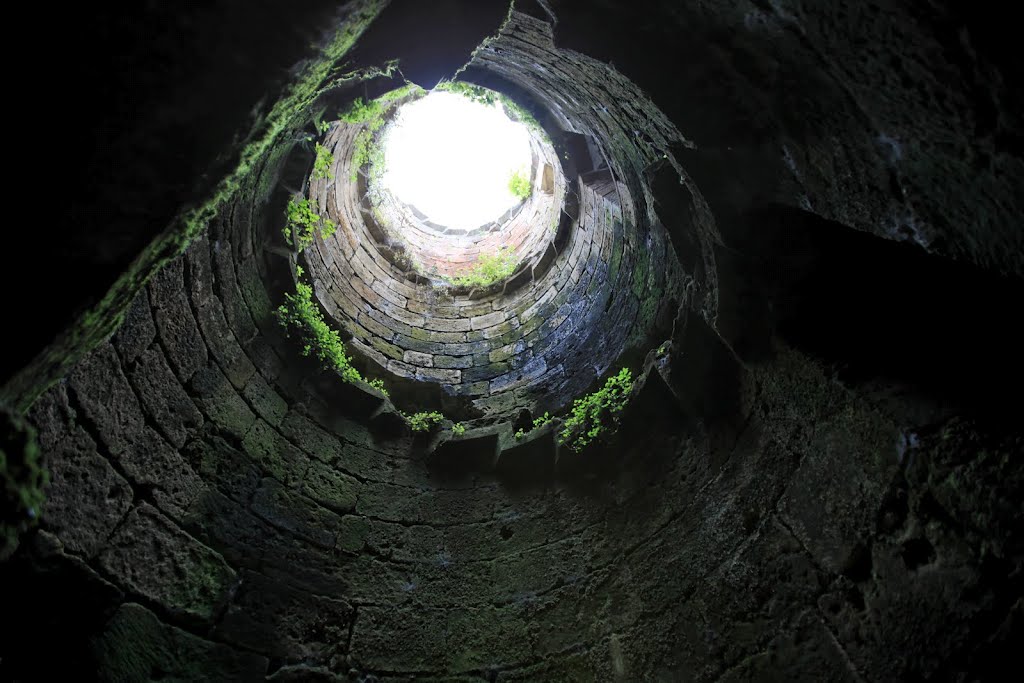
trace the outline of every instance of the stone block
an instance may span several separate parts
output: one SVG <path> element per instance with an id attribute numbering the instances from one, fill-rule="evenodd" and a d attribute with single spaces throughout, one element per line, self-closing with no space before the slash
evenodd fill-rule
<path id="1" fill-rule="evenodd" d="M 466 369 L 472 367 L 473 361 L 471 356 L 449 356 L 442 355 L 433 357 L 434 367 L 453 369 Z"/>
<path id="2" fill-rule="evenodd" d="M 434 366 L 434 359 L 432 355 L 414 351 L 405 351 L 403 361 L 410 364 L 429 368 Z"/>
<path id="3" fill-rule="evenodd" d="M 446 332 L 466 332 L 472 329 L 470 319 L 461 318 L 457 319 L 433 318 L 427 317 L 422 325 L 425 329 Z"/>
<path id="4" fill-rule="evenodd" d="M 325 549 L 334 548 L 336 531 L 341 519 L 334 513 L 316 504 L 311 500 L 292 492 L 275 479 L 264 478 L 252 501 L 251 508 L 253 513 L 284 532 Z"/>
<path id="5" fill-rule="evenodd" d="M 326 664 L 333 656 L 344 653 L 354 613 L 352 607 L 343 601 L 300 591 L 251 571 L 244 571 L 241 576 L 241 583 L 215 633 L 217 637 L 228 643 L 284 660 Z"/>
<path id="6" fill-rule="evenodd" d="M 207 358 L 207 348 L 191 310 L 184 290 L 179 288 L 172 293 L 165 293 L 160 300 L 160 304 L 155 307 L 154 316 L 159 336 L 171 365 L 181 380 L 186 383 L 198 369 L 205 365 Z"/>
<path id="7" fill-rule="evenodd" d="M 203 426 L 203 417 L 170 368 L 163 354 L 158 347 L 153 347 L 140 355 L 137 365 L 130 373 L 131 381 L 144 408 L 172 444 L 179 448 L 183 446 L 190 432 Z"/>
<path id="8" fill-rule="evenodd" d="M 138 436 L 146 422 L 137 399 L 121 369 L 119 360 L 113 348 L 108 342 L 100 345 L 79 362 L 69 376 L 69 386 L 87 416 L 95 425 L 100 437 L 113 454 L 123 453 Z"/>
<path id="9" fill-rule="evenodd" d="M 128 511 L 133 498 L 133 493 L 128 481 L 118 474 L 109 462 L 99 455 L 91 438 L 81 428 L 75 428 L 49 456 L 51 478 L 42 512 L 44 525 L 59 538 L 69 552 L 89 558 L 99 551 L 110 534 Z"/>
<path id="10" fill-rule="evenodd" d="M 308 457 L 281 436 L 274 428 L 261 419 L 257 419 L 243 440 L 242 447 L 262 470 L 282 482 L 290 485 L 299 481 L 305 473 L 308 466 Z"/>
<path id="11" fill-rule="evenodd" d="M 216 365 L 211 364 L 196 373 L 190 384 L 196 401 L 200 407 L 212 422 L 230 434 L 240 439 L 246 436 L 256 419 L 256 416 Z"/>
<path id="12" fill-rule="evenodd" d="M 180 629 L 163 623 L 149 610 L 137 604 L 127 603 L 120 606 L 94 641 L 92 649 L 98 669 L 110 681 L 141 681 L 154 679 L 158 671 L 161 678 L 180 681 L 193 680 L 247 681 L 264 679 L 268 665 L 267 657 L 247 652 L 241 652 L 221 643 L 211 642 Z"/>
<path id="13" fill-rule="evenodd" d="M 131 363 L 151 344 L 155 337 L 156 333 L 146 289 L 141 289 L 126 313 L 124 322 L 113 337 L 113 344 L 126 363 Z"/>
<path id="14" fill-rule="evenodd" d="M 452 384 L 459 383 L 462 378 L 462 371 L 455 369 L 427 368 L 419 368 L 416 372 L 417 379 L 429 381 L 434 381 Z"/>
<path id="15" fill-rule="evenodd" d="M 187 534 L 148 504 L 143 504 L 133 510 L 98 558 L 99 565 L 113 581 L 129 591 L 138 594 L 172 612 L 180 613 L 208 623 L 228 596 L 235 574 L 219 555 Z"/>
<path id="16" fill-rule="evenodd" d="M 499 324 L 505 320 L 505 313 L 502 311 L 494 311 L 494 312 L 479 316 L 474 317 L 470 319 L 472 329 L 477 330 L 481 330 Z"/>

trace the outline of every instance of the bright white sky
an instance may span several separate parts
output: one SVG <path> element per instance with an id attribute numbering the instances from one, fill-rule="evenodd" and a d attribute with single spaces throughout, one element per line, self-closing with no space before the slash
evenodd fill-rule
<path id="1" fill-rule="evenodd" d="M 489 106 L 475 103 L 458 94 L 436 91 L 402 107 L 385 140 L 385 171 L 381 180 L 399 199 L 414 206 L 436 223 L 455 228 L 473 228 L 495 219 L 518 202 L 508 187 L 512 172 L 518 170 L 528 176 L 531 160 L 528 131 L 523 125 L 509 119 L 499 105 Z"/>

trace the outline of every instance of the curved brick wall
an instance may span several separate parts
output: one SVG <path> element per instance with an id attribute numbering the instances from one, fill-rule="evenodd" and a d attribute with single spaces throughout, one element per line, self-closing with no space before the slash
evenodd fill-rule
<path id="1" fill-rule="evenodd" d="M 351 346 L 381 369 L 399 377 L 443 384 L 452 395 L 471 397 L 475 414 L 491 421 L 512 416 L 524 409 L 537 413 L 560 408 L 608 370 L 626 349 L 660 343 L 665 337 L 651 339 L 660 311 L 663 336 L 666 312 L 678 302 L 687 281 L 644 189 L 643 169 L 659 157 L 653 148 L 642 152 L 626 134 L 641 126 L 664 146 L 682 138 L 646 98 L 606 66 L 556 49 L 548 24 L 515 12 L 499 37 L 472 63 L 478 72 L 497 74 L 542 107 L 539 113 L 558 152 L 533 137 L 538 156 L 533 175 L 544 162 L 557 168 L 552 196 L 538 192 L 510 222 L 508 230 L 479 239 L 461 257 L 470 260 L 507 242 L 521 260 L 509 280 L 486 290 L 453 293 L 397 266 L 389 247 L 396 241 L 367 204 L 364 184 L 312 179 L 310 193 L 322 212 L 340 225 L 337 235 L 303 254 L 323 305 L 353 338 Z M 331 132 L 327 142 L 335 150 L 336 178 L 352 177 L 350 146 L 359 126 L 338 125 Z M 593 104 L 597 83 L 618 84 L 623 93 L 597 116 Z M 426 264 L 441 248 L 418 243 L 406 233 L 407 253 Z M 528 47 L 535 73 L 548 76 L 535 80 L 516 66 Z M 494 50 L 501 53 L 498 67 L 487 61 Z M 552 198 L 562 206 L 549 207 Z"/>
<path id="2" fill-rule="evenodd" d="M 776 199 L 732 209 L 741 170 L 729 150 L 692 147 L 631 81 L 603 61 L 554 45 L 547 7 L 565 8 L 554 31 L 566 44 L 602 3 L 521 3 L 500 36 L 481 46 L 463 77 L 538 103 L 563 167 L 566 209 L 552 244 L 497 292 L 467 292 L 442 301 L 388 259 L 349 184 L 314 185 L 314 196 L 343 224 L 337 235 L 302 254 L 322 305 L 351 333 L 368 367 L 386 367 L 407 398 L 419 387 L 453 391 L 453 408 L 475 416 L 465 436 L 416 438 L 399 426 L 387 401 L 324 372 L 283 335 L 271 313 L 293 284 L 294 257 L 279 242 L 284 203 L 309 172 L 311 152 L 298 147 L 306 118 L 256 161 L 203 232 L 138 292 L 122 326 L 36 401 L 28 414 L 51 474 L 45 507 L 15 556 L 0 565 L 0 599 L 12 628 L 0 646 L 0 677 L 18 680 L 252 680 L 345 682 L 646 681 L 997 679 L 1017 646 L 1022 604 L 1021 436 L 1014 412 L 987 385 L 1023 379 L 1013 308 L 1024 295 L 1021 284 L 844 226 Z M 617 437 L 579 455 L 558 447 L 552 426 L 515 440 L 512 417 L 564 404 L 619 362 L 634 368 L 638 383 Z M 750 23 L 724 11 L 710 36 L 726 44 Z M 700 13 L 668 2 L 658 20 L 696 26 Z M 810 31 L 791 38 L 794 51 L 821 37 Z M 812 66 L 828 51 L 807 48 Z"/>
<path id="3" fill-rule="evenodd" d="M 344 196 L 338 202 L 342 222 L 351 226 L 361 216 L 383 256 L 407 273 L 407 278 L 427 284 L 443 285 L 437 276 L 457 276 L 468 271 L 481 255 L 493 255 L 504 249 L 514 253 L 517 264 L 533 267 L 554 238 L 559 226 L 566 186 L 563 164 L 545 132 L 528 129 L 532 163 L 527 175 L 533 192 L 528 198 L 492 221 L 472 228 L 453 228 L 432 222 L 415 207 L 402 202 L 372 176 L 359 178 L 359 183 L 321 183 L 311 179 L 310 195 L 316 197 L 326 191 L 333 191 Z M 344 149 L 348 135 L 333 136 L 336 158 L 340 160 L 335 177 L 350 178 L 356 175 L 352 168 L 349 150 Z M 379 135 L 379 144 L 384 146 L 389 132 L 386 127 Z M 546 186 L 543 179 L 546 168 L 551 182 Z M 358 201 L 360 210 L 356 213 L 351 205 Z M 411 262 L 415 262 L 419 269 L 410 269 Z"/>

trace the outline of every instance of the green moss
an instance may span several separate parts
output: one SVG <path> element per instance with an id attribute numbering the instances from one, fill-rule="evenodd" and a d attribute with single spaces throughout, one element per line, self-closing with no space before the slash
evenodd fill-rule
<path id="1" fill-rule="evenodd" d="M 450 279 L 452 285 L 462 287 L 485 287 L 495 283 L 511 275 L 517 264 L 516 254 L 508 247 L 504 247 L 494 254 L 483 254 L 479 256 L 475 264 L 465 273 Z"/>
<path id="2" fill-rule="evenodd" d="M 334 159 L 330 149 L 316 142 L 315 149 L 315 157 L 312 175 L 313 179 L 329 179 L 333 177 L 331 172 Z"/>
<path id="3" fill-rule="evenodd" d="M 523 173 L 517 170 L 512 173 L 508 184 L 508 188 L 511 194 L 521 201 L 526 199 L 532 194 L 532 186 L 528 177 Z"/>
<path id="4" fill-rule="evenodd" d="M 297 128 L 302 126 L 312 104 L 337 82 L 337 65 L 387 4 L 382 0 L 363 0 L 353 4 L 344 24 L 318 58 L 309 61 L 292 84 L 254 128 L 254 132 L 238 154 L 238 160 L 233 169 L 224 175 L 204 201 L 183 211 L 171 223 L 134 261 L 98 304 L 83 314 L 35 359 L 2 387 L 0 400 L 20 413 L 26 411 L 39 395 L 71 369 L 87 352 L 106 339 L 123 323 L 125 314 L 138 292 L 158 270 L 185 251 L 189 244 L 206 230 L 209 224 L 235 197 L 252 172 Z"/>
<path id="5" fill-rule="evenodd" d="M 6 559 L 17 547 L 19 534 L 37 522 L 45 498 L 44 489 L 49 481 L 48 472 L 43 468 L 34 428 L 21 418 L 0 410 L 0 483 L 2 490 L 0 497 L 0 560 Z"/>
<path id="6" fill-rule="evenodd" d="M 420 87 L 414 84 L 409 84 L 385 93 L 374 100 L 366 101 L 361 98 L 357 98 L 350 103 L 347 108 L 338 114 L 339 120 L 352 124 L 366 124 L 371 130 L 376 131 L 383 125 L 383 118 L 392 104 L 407 96 L 424 92 Z"/>
<path id="7" fill-rule="evenodd" d="M 640 301 L 644 300 L 647 289 L 649 270 L 649 261 L 646 256 L 646 252 L 641 252 L 632 268 L 632 279 L 631 288 L 634 294 Z"/>
<path id="8" fill-rule="evenodd" d="M 609 262 L 608 281 L 614 283 L 616 277 L 620 269 L 623 252 L 623 245 L 621 240 L 616 239 L 613 248 Z"/>
<path id="9" fill-rule="evenodd" d="M 423 89 L 413 83 L 390 91 L 371 101 L 365 101 L 361 98 L 357 98 L 344 110 L 339 113 L 339 120 L 352 125 L 365 126 L 357 135 L 353 143 L 351 180 L 356 181 L 360 168 L 369 165 L 372 173 L 381 173 L 384 164 L 383 151 L 375 140 L 376 133 L 383 127 L 385 115 L 396 102 L 408 96 L 423 93 Z"/>
<path id="10" fill-rule="evenodd" d="M 358 177 L 359 170 L 366 166 L 370 166 L 371 172 L 375 177 L 382 170 L 384 161 L 383 150 L 375 142 L 372 129 L 365 129 L 358 134 L 353 143 L 352 161 L 350 179 L 354 182 Z"/>
<path id="11" fill-rule="evenodd" d="M 498 101 L 499 95 L 497 92 L 480 86 L 460 81 L 443 81 L 436 86 L 435 89 L 460 95 L 468 99 L 473 102 L 486 106 L 494 105 Z"/>
<path id="12" fill-rule="evenodd" d="M 283 231 L 284 236 L 288 244 L 295 247 L 300 252 L 313 244 L 315 234 L 319 233 L 322 239 L 328 238 L 334 234 L 337 226 L 330 220 L 322 218 L 314 211 L 310 201 L 304 198 L 300 199 L 293 196 L 289 201 L 286 209 L 287 221 Z M 293 244 L 293 234 L 296 236 Z"/>
<path id="13" fill-rule="evenodd" d="M 388 395 L 381 379 L 367 381 L 351 363 L 351 359 L 344 344 L 341 340 L 339 331 L 330 327 L 319 308 L 313 300 L 313 292 L 311 286 L 302 281 L 303 272 L 300 266 L 297 272 L 296 293 L 285 293 L 285 301 L 275 312 L 276 317 L 288 336 L 297 335 L 302 345 L 301 352 L 303 356 L 316 356 L 326 368 L 336 370 L 347 383 L 364 383 Z"/>
<path id="14" fill-rule="evenodd" d="M 506 95 L 484 87 L 461 81 L 442 81 L 434 89 L 459 94 L 476 103 L 486 106 L 500 105 L 510 119 L 520 122 L 533 132 L 546 138 L 546 133 L 533 114 Z"/>
<path id="15" fill-rule="evenodd" d="M 368 386 L 375 389 L 379 391 L 387 398 L 390 394 L 386 388 L 383 380 L 379 378 L 375 378 L 367 381 Z"/>
<path id="16" fill-rule="evenodd" d="M 466 427 L 460 422 L 459 422 L 452 425 L 452 432 L 454 436 L 460 436 L 464 435 L 466 431 Z"/>
<path id="17" fill-rule="evenodd" d="M 575 400 L 570 415 L 566 419 L 558 436 L 559 442 L 578 453 L 603 434 L 615 431 L 619 422 L 619 415 L 628 403 L 633 384 L 631 371 L 624 367 L 619 373 L 608 378 L 603 387 L 590 394 Z"/>

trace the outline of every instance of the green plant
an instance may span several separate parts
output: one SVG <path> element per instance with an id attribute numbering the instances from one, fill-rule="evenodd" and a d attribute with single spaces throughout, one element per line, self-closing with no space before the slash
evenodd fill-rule
<path id="1" fill-rule="evenodd" d="M 20 535 L 38 522 L 42 512 L 49 475 L 43 464 L 42 454 L 38 445 L 36 431 L 27 421 L 10 413 L 0 405 L 0 561 L 7 559 L 18 547 Z"/>
<path id="2" fill-rule="evenodd" d="M 331 172 L 334 159 L 330 150 L 319 143 L 315 144 L 315 157 L 312 176 L 315 179 L 329 179 L 333 177 Z"/>
<path id="3" fill-rule="evenodd" d="M 374 130 L 378 129 L 382 123 L 383 116 L 390 107 L 392 103 L 409 95 L 423 92 L 422 88 L 414 84 L 410 84 L 388 92 L 370 101 L 366 101 L 362 98 L 357 98 L 350 103 L 346 109 L 339 112 L 338 118 L 347 123 L 353 124 L 370 123 Z"/>
<path id="4" fill-rule="evenodd" d="M 315 126 L 320 135 L 325 133 L 331 128 L 331 123 L 325 120 L 315 122 Z"/>
<path id="5" fill-rule="evenodd" d="M 476 103 L 488 106 L 495 104 L 500 96 L 497 92 L 483 87 L 460 81 L 445 81 L 438 84 L 435 89 L 449 92 L 461 95 Z"/>
<path id="6" fill-rule="evenodd" d="M 543 415 L 533 420 L 531 428 L 527 430 L 521 428 L 515 432 L 514 436 L 516 439 L 520 439 L 537 429 L 544 426 L 549 423 L 554 419 L 549 412 L 545 412 Z"/>
<path id="7" fill-rule="evenodd" d="M 413 432 L 427 432 L 444 422 L 445 416 L 441 413 L 434 410 L 429 412 L 419 412 L 411 414 L 402 413 Z"/>
<path id="8" fill-rule="evenodd" d="M 361 168 L 369 163 L 378 174 L 383 166 L 383 152 L 374 142 L 374 136 L 384 124 L 384 116 L 394 102 L 407 96 L 422 91 L 418 86 L 411 84 L 387 93 L 373 100 L 365 101 L 361 98 L 357 98 L 344 110 L 338 114 L 340 120 L 353 125 L 365 125 L 364 129 L 359 132 L 353 142 L 351 181 L 355 181 Z"/>
<path id="9" fill-rule="evenodd" d="M 481 254 L 474 265 L 465 273 L 450 279 L 452 285 L 463 287 L 486 287 L 511 275 L 517 264 L 517 258 L 514 252 L 507 247 L 503 247 L 495 254 Z"/>
<path id="10" fill-rule="evenodd" d="M 338 371 L 344 381 L 352 383 L 363 383 L 383 393 L 385 397 L 390 396 L 381 378 L 367 380 L 351 363 L 351 359 L 338 331 L 329 326 L 320 310 L 313 300 L 313 292 L 311 286 L 302 281 L 303 268 L 297 267 L 296 290 L 295 294 L 285 293 L 285 301 L 275 312 L 276 317 L 288 336 L 298 333 L 303 344 L 301 351 L 303 356 L 315 355 L 327 368 Z"/>
<path id="11" fill-rule="evenodd" d="M 606 431 L 614 431 L 618 424 L 619 414 L 627 404 L 633 384 L 631 370 L 624 368 L 618 373 L 608 378 L 603 387 L 590 394 L 575 400 L 570 415 L 566 418 L 559 436 L 559 443 L 566 445 L 575 452 L 579 452 Z"/>
<path id="12" fill-rule="evenodd" d="M 528 177 L 520 171 L 517 170 L 512 173 L 508 183 L 508 189 L 515 197 L 521 201 L 526 199 L 532 194 L 532 186 Z"/>
<path id="13" fill-rule="evenodd" d="M 303 344 L 302 355 L 307 356 L 315 355 L 325 366 L 340 373 L 344 381 L 356 383 L 364 381 L 362 375 L 351 364 L 351 360 L 337 330 L 330 327 L 313 299 L 312 287 L 301 280 L 304 271 L 300 266 L 297 270 L 296 293 L 285 293 L 285 303 L 281 304 L 275 313 L 279 323 L 285 330 L 287 335 L 298 334 Z"/>
<path id="14" fill-rule="evenodd" d="M 379 378 L 375 378 L 366 382 L 369 386 L 379 391 L 386 397 L 390 395 L 384 384 L 383 380 Z"/>
<path id="15" fill-rule="evenodd" d="M 314 211 L 309 199 L 298 199 L 294 196 L 289 199 L 286 209 L 287 221 L 283 233 L 287 243 L 301 252 L 314 242 L 314 236 L 318 231 L 321 238 L 325 239 L 333 235 L 337 226 L 331 221 L 321 217 Z M 296 236 L 296 240 L 293 244 L 293 232 Z"/>
<path id="16" fill-rule="evenodd" d="M 460 436 L 464 435 L 466 431 L 466 427 L 460 422 L 459 422 L 452 425 L 452 432 L 454 436 Z"/>
<path id="17" fill-rule="evenodd" d="M 373 130 L 368 128 L 360 132 L 353 142 L 352 162 L 351 166 L 352 170 L 350 178 L 353 182 L 357 179 L 359 170 L 369 164 L 371 177 L 377 178 L 383 170 L 384 164 L 384 156 L 383 149 L 375 143 Z"/>
<path id="18" fill-rule="evenodd" d="M 459 81 L 446 81 L 437 85 L 434 89 L 450 92 L 461 95 L 474 102 L 487 106 L 500 104 L 508 117 L 523 124 L 534 132 L 544 135 L 547 135 L 534 116 L 526 109 L 518 104 L 506 95 L 483 87 Z"/>

